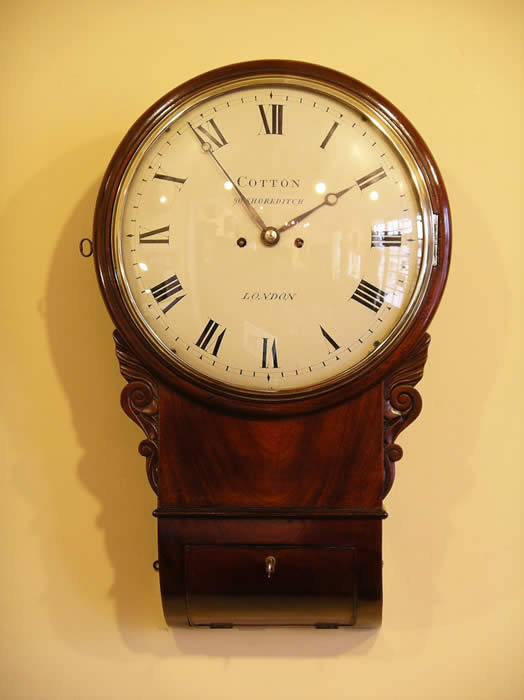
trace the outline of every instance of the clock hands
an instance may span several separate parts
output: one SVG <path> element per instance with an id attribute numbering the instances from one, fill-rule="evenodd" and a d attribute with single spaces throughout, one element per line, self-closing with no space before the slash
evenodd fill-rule
<path id="1" fill-rule="evenodd" d="M 274 229 L 268 228 L 258 213 L 250 203 L 237 185 L 234 180 L 227 172 L 214 153 L 210 143 L 201 139 L 190 122 L 188 122 L 191 129 L 201 143 L 202 150 L 209 155 L 210 155 L 237 193 L 252 219 L 260 229 L 263 237 L 270 232 L 276 233 Z"/>
<path id="2" fill-rule="evenodd" d="M 329 193 L 325 195 L 323 202 L 291 219 L 282 226 L 275 230 L 277 234 L 279 234 L 298 224 L 314 212 L 325 206 L 334 206 L 342 196 L 353 189 L 356 185 L 352 185 L 335 193 Z"/>
<path id="3" fill-rule="evenodd" d="M 354 184 L 335 193 L 329 193 L 325 195 L 324 199 L 321 203 L 291 219 L 279 228 L 272 227 L 268 227 L 255 209 L 223 166 L 214 153 L 211 143 L 205 141 L 199 136 L 190 122 L 187 123 L 201 144 L 202 150 L 209 155 L 213 159 L 220 170 L 231 184 L 251 218 L 257 225 L 260 230 L 261 238 L 264 243 L 269 246 L 275 245 L 280 239 L 280 234 L 296 225 L 319 209 L 325 206 L 332 206 L 336 205 L 339 199 L 348 192 L 355 188 Z"/>

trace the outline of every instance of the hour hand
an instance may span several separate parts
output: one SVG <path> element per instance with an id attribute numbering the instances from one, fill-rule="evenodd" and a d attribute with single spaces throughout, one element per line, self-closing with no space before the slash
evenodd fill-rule
<path id="1" fill-rule="evenodd" d="M 355 187 L 354 184 L 335 193 L 330 193 L 326 194 L 322 202 L 314 207 L 292 218 L 282 226 L 277 229 L 277 233 L 279 234 L 296 225 L 312 214 L 312 213 L 325 206 L 332 206 L 336 205 L 340 197 L 341 197 Z"/>
<path id="2" fill-rule="evenodd" d="M 197 133 L 192 125 L 188 122 L 189 125 L 195 135 L 201 143 L 202 150 L 210 156 L 227 179 L 231 184 L 237 193 L 252 219 L 260 229 L 263 235 L 267 228 L 264 222 L 258 213 L 250 203 L 235 182 L 235 181 L 228 173 L 215 155 L 211 143 L 203 140 Z"/>

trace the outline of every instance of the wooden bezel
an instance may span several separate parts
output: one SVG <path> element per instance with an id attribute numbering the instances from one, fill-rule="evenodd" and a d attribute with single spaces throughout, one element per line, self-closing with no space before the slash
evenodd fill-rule
<path id="1" fill-rule="evenodd" d="M 447 195 L 439 170 L 426 144 L 407 118 L 387 100 L 366 85 L 337 71 L 307 63 L 281 60 L 268 60 L 240 63 L 212 70 L 182 84 L 157 101 L 131 128 L 116 151 L 103 178 L 97 201 L 94 223 L 94 245 L 97 274 L 106 304 L 119 332 L 132 351 L 159 380 L 186 395 L 213 407 L 230 412 L 264 416 L 294 415 L 326 408 L 356 396 L 379 382 L 405 361 L 420 340 L 436 309 L 443 291 L 448 271 L 451 245 L 451 225 Z M 437 226 L 437 260 L 432 269 L 429 282 L 419 307 L 385 354 L 373 356 L 360 373 L 353 375 L 330 387 L 314 387 L 309 391 L 294 395 L 255 396 L 233 391 L 186 376 L 157 351 L 137 325 L 123 299 L 113 261 L 112 246 L 112 231 L 114 211 L 120 187 L 128 166 L 144 139 L 174 108 L 196 97 L 203 91 L 230 81 L 261 76 L 297 76 L 317 81 L 327 86 L 359 97 L 387 122 L 393 123 L 420 171 L 426 186 Z"/>

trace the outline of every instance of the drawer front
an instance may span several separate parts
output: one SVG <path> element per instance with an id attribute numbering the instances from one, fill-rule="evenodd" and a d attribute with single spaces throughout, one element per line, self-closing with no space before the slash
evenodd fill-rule
<path id="1" fill-rule="evenodd" d="M 353 625 L 355 621 L 356 584 L 355 577 L 356 551 L 354 547 L 344 546 L 325 547 L 315 546 L 255 545 L 185 545 L 185 572 L 187 613 L 190 625 L 228 626 L 233 625 L 311 625 L 324 626 Z"/>

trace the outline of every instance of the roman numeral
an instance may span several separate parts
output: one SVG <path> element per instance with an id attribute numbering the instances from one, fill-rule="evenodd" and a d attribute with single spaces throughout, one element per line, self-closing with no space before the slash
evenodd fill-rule
<path id="1" fill-rule="evenodd" d="M 276 337 L 272 343 L 271 348 L 269 348 L 270 338 L 262 338 L 263 343 L 262 348 L 262 368 L 267 368 L 271 366 L 274 368 L 278 368 L 278 363 L 276 341 Z"/>
<path id="2" fill-rule="evenodd" d="M 211 142 L 215 145 L 217 149 L 227 144 L 227 141 L 213 119 L 211 119 L 206 122 L 208 128 L 202 125 L 197 127 L 198 131 L 195 132 L 202 145 Z M 207 137 L 207 141 L 202 138 L 198 132 L 199 131 Z"/>
<path id="3" fill-rule="evenodd" d="M 154 244 L 158 243 L 163 244 L 169 244 L 169 235 L 165 236 L 160 235 L 169 232 L 169 225 L 164 227 L 146 232 L 139 233 L 139 244 Z"/>
<path id="4" fill-rule="evenodd" d="M 176 274 L 151 288 L 151 292 L 156 301 L 159 303 L 171 297 L 175 297 L 165 308 L 161 309 L 166 314 L 173 306 L 183 299 L 187 295 L 176 296 L 183 288 Z"/>
<path id="5" fill-rule="evenodd" d="M 335 350 L 337 350 L 341 348 L 338 344 L 328 333 L 322 326 L 320 326 L 321 332 L 323 336 L 326 340 L 333 348 Z"/>
<path id="6" fill-rule="evenodd" d="M 196 343 L 197 346 L 206 351 L 209 344 L 217 332 L 220 326 L 221 325 L 212 319 L 210 319 L 204 328 L 202 333 Z M 217 356 L 224 336 L 227 329 L 225 327 L 216 337 L 213 349 L 211 352 L 212 355 Z"/>
<path id="7" fill-rule="evenodd" d="M 372 231 L 371 238 L 371 247 L 400 247 L 402 244 L 402 237 L 400 231 Z"/>
<path id="8" fill-rule="evenodd" d="M 153 179 L 155 179 L 172 182 L 177 184 L 184 185 L 187 179 L 188 178 L 180 178 L 164 174 L 159 173 L 155 173 L 153 177 Z"/>
<path id="9" fill-rule="evenodd" d="M 326 146 L 333 135 L 335 131 L 339 124 L 338 122 L 334 122 L 327 134 L 322 142 L 320 146 L 320 148 L 325 149 Z"/>
<path id="10" fill-rule="evenodd" d="M 382 166 L 361 178 L 356 180 L 356 181 L 361 191 L 381 180 L 387 176 Z"/>
<path id="11" fill-rule="evenodd" d="M 379 289 L 375 286 L 362 279 L 357 288 L 351 297 L 353 299 L 375 312 L 378 312 L 385 299 L 385 292 Z"/>
<path id="12" fill-rule="evenodd" d="M 275 134 L 282 135 L 283 131 L 283 113 L 284 105 L 272 104 L 271 107 L 271 122 L 269 122 L 266 113 L 266 107 L 262 105 L 258 105 L 262 120 L 264 129 L 266 134 Z"/>

